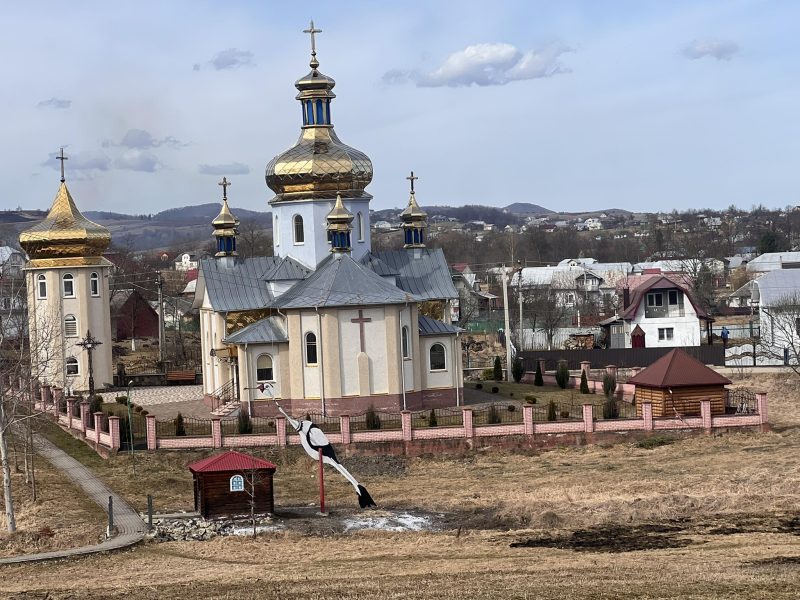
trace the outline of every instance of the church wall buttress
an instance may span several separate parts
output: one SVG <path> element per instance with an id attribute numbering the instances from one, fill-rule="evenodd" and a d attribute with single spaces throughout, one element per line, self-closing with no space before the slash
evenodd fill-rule
<path id="1" fill-rule="evenodd" d="M 386 364 L 387 382 L 387 392 L 390 394 L 402 393 L 402 387 L 400 367 L 401 354 L 400 349 L 400 306 L 385 306 L 385 315 L 386 348 L 387 358 Z"/>
<path id="2" fill-rule="evenodd" d="M 324 385 L 326 397 L 342 397 L 341 359 L 339 329 L 339 311 L 334 308 L 323 311 L 322 322 L 323 367 L 325 380 Z"/>
<path id="3" fill-rule="evenodd" d="M 302 398 L 304 395 L 304 352 L 303 333 L 301 330 L 301 321 L 299 313 L 287 313 L 290 361 L 289 360 L 290 375 L 289 380 L 290 388 L 287 393 L 287 397 L 296 398 Z"/>

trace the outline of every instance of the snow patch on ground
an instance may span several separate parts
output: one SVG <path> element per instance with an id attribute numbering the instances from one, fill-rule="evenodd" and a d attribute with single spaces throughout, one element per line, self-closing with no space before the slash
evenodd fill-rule
<path id="1" fill-rule="evenodd" d="M 359 516 L 347 518 L 343 520 L 343 524 L 345 532 L 367 529 L 389 531 L 420 531 L 432 529 L 431 517 L 416 515 L 409 513 L 401 513 L 395 515 L 373 516 Z"/>
<path id="2" fill-rule="evenodd" d="M 248 526 L 235 526 L 222 532 L 222 535 L 249 536 L 252 536 L 253 532 L 252 524 Z M 263 533 L 280 531 L 284 529 L 283 524 L 274 524 L 270 525 L 256 525 L 256 534 L 258 535 Z"/>

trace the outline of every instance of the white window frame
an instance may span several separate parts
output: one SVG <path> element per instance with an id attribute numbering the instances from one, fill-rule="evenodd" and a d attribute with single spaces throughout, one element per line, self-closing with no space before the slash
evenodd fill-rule
<path id="1" fill-rule="evenodd" d="M 64 298 L 76 298 L 75 281 L 75 276 L 71 273 L 65 273 L 62 277 L 62 294 Z M 66 285 L 68 280 L 70 283 L 71 289 L 71 293 L 67 294 Z"/>
<path id="2" fill-rule="evenodd" d="M 37 284 L 36 288 L 37 292 L 37 299 L 42 300 L 47 299 L 47 280 L 45 274 L 39 274 L 37 277 Z M 42 294 L 42 286 L 44 286 L 44 294 Z"/>
<path id="3" fill-rule="evenodd" d="M 90 295 L 93 297 L 100 297 L 100 278 L 98 272 L 92 272 L 90 276 Z"/>
<path id="4" fill-rule="evenodd" d="M 256 383 L 260 383 L 275 382 L 275 363 L 274 359 L 272 355 L 268 353 L 260 353 L 256 358 L 255 364 L 256 378 Z M 270 361 L 270 365 L 269 369 L 272 375 L 272 378 L 263 379 L 259 378 L 258 374 L 259 368 L 259 360 L 263 357 L 267 357 Z"/>
<path id="5" fill-rule="evenodd" d="M 78 337 L 79 335 L 78 321 L 76 315 L 69 314 L 64 317 L 64 333 L 65 337 Z M 75 330 L 74 333 L 69 333 L 67 322 L 74 323 Z"/>
<path id="6" fill-rule="evenodd" d="M 663 307 L 663 297 L 662 293 L 658 292 L 652 292 L 647 294 L 647 307 Z M 658 302 L 655 301 L 658 300 Z"/>
<path id="7" fill-rule="evenodd" d="M 80 364 L 79 360 L 75 357 L 68 357 L 65 362 L 65 374 L 70 377 L 79 376 L 80 374 Z M 70 373 L 70 367 L 74 365 L 74 373 Z"/>
<path id="8" fill-rule="evenodd" d="M 674 328 L 670 327 L 663 328 L 658 328 L 658 337 L 659 341 L 670 341 L 674 339 Z"/>
<path id="9" fill-rule="evenodd" d="M 428 364 L 430 372 L 442 372 L 447 371 L 447 350 L 444 344 L 440 342 L 436 342 L 429 347 L 428 354 Z M 444 367 L 434 369 L 432 363 L 431 358 L 431 354 L 433 350 L 436 346 L 440 346 L 442 348 L 444 359 Z"/>
<path id="10" fill-rule="evenodd" d="M 298 246 L 300 245 L 304 245 L 305 235 L 304 224 L 304 220 L 301 214 L 295 214 L 292 219 L 292 236 L 294 245 Z M 297 228 L 298 219 L 300 224 L 300 230 L 302 238 L 299 242 L 297 234 L 298 232 Z"/>
<path id="11" fill-rule="evenodd" d="M 236 474 L 231 477 L 229 481 L 229 492 L 244 492 L 244 478 L 241 474 Z"/>

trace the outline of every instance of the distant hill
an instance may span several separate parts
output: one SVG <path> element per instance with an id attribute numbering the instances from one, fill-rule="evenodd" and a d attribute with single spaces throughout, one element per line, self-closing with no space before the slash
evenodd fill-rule
<path id="1" fill-rule="evenodd" d="M 204 221 L 208 223 L 220 213 L 220 203 L 207 203 L 205 204 L 168 209 L 153 215 L 153 219 L 161 221 L 180 221 L 184 222 L 195 221 Z M 231 207 L 232 213 L 241 220 L 248 219 L 263 220 L 270 217 L 270 213 L 245 209 L 241 208 Z"/>
<path id="2" fill-rule="evenodd" d="M 508 205 L 503 209 L 510 213 L 520 215 L 537 215 L 552 214 L 555 212 L 551 210 L 536 204 L 529 203 L 517 202 Z"/>

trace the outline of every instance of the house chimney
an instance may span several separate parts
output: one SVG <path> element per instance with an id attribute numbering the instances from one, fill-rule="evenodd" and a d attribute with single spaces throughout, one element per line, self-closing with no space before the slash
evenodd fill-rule
<path id="1" fill-rule="evenodd" d="M 623 290 L 623 310 L 627 309 L 630 303 L 630 291 L 628 287 L 624 287 Z"/>

